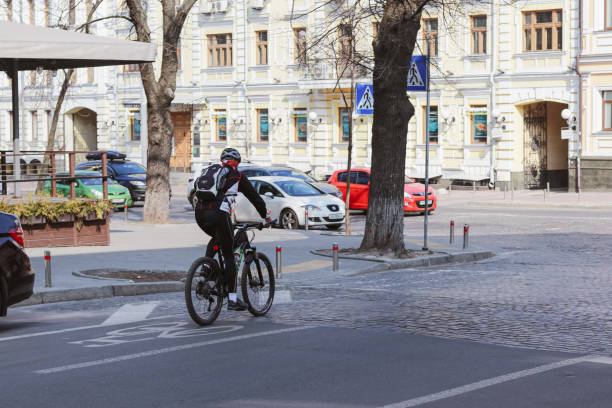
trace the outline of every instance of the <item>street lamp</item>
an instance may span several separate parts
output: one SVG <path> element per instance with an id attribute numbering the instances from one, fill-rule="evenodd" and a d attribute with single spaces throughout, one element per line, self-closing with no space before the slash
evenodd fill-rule
<path id="1" fill-rule="evenodd" d="M 310 111 L 308 115 L 309 118 L 312 124 L 318 124 L 322 123 L 322 118 L 318 117 L 318 114 L 314 111 Z"/>

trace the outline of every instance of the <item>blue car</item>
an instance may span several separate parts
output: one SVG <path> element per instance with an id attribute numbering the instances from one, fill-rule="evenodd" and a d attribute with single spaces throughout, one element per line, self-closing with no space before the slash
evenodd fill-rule
<path id="1" fill-rule="evenodd" d="M 8 307 L 28 298 L 33 294 L 34 278 L 34 273 L 31 267 L 29 258 L 23 250 L 24 245 L 23 230 L 20 224 L 18 216 L 0 211 L 0 316 L 6 316 Z"/>
<path id="2" fill-rule="evenodd" d="M 145 201 L 146 183 L 146 168 L 138 163 L 127 160 L 125 154 L 113 151 L 108 151 L 107 154 L 108 159 L 107 164 L 108 173 L 109 177 L 128 189 L 132 198 L 132 202 L 141 201 Z M 88 161 L 80 163 L 75 166 L 76 170 L 84 170 L 101 172 L 102 168 L 101 153 L 91 153 L 86 155 Z"/>

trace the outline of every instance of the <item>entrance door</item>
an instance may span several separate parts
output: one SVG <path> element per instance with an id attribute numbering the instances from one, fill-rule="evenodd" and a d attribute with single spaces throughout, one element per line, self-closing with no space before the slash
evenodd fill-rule
<path id="1" fill-rule="evenodd" d="M 89 109 L 83 108 L 73 114 L 73 126 L 74 148 L 75 151 L 97 151 L 97 114 Z M 85 154 L 78 154 L 75 156 L 76 164 L 85 160 Z"/>
<path id="2" fill-rule="evenodd" d="M 525 151 L 524 162 L 524 180 L 526 188 L 542 188 L 546 185 L 547 163 L 547 128 L 546 103 L 537 103 L 529 105 L 524 108 Z"/>
<path id="3" fill-rule="evenodd" d="M 186 172 L 190 169 L 191 149 L 191 113 L 187 112 L 172 112 L 171 116 L 174 126 L 173 141 L 174 139 L 173 150 L 173 154 L 170 160 L 170 166 L 173 168 L 179 168 Z"/>

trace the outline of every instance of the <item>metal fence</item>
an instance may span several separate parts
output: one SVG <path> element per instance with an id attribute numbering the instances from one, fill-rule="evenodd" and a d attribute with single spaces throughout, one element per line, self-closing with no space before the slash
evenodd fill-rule
<path id="1" fill-rule="evenodd" d="M 99 153 L 101 157 L 101 176 L 95 175 L 82 175 L 77 178 L 102 178 L 103 192 L 103 199 L 108 199 L 108 163 L 107 152 L 101 151 L 25 151 L 17 153 L 10 151 L 0 151 L 0 173 L 1 195 L 7 196 L 9 192 L 9 185 L 13 184 L 13 195 L 18 195 L 18 185 L 22 183 L 34 183 L 50 181 L 50 193 L 51 197 L 57 197 L 57 181 L 70 182 L 70 199 L 76 199 L 75 156 L 91 153 Z M 34 157 L 27 165 L 23 157 Z M 58 172 L 67 172 L 68 175 L 57 175 Z"/>

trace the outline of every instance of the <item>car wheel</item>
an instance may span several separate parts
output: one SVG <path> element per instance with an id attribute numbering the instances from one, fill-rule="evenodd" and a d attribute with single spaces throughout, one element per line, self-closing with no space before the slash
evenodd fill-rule
<path id="1" fill-rule="evenodd" d="M 326 225 L 327 229 L 330 230 L 337 230 L 343 225 L 341 224 L 336 224 L 334 225 Z"/>
<path id="2" fill-rule="evenodd" d="M 6 316 L 8 304 L 7 305 L 8 299 L 8 289 L 6 280 L 4 276 L 0 276 L 0 316 Z"/>
<path id="3" fill-rule="evenodd" d="M 282 228 L 287 229 L 299 229 L 299 224 L 298 219 L 296 213 L 290 209 L 286 209 L 281 212 L 280 219 L 280 224 Z"/>
<path id="4" fill-rule="evenodd" d="M 197 206 L 198 200 L 197 196 L 194 194 L 192 194 L 190 199 L 190 203 L 191 203 L 193 209 L 195 210 L 196 206 Z"/>

